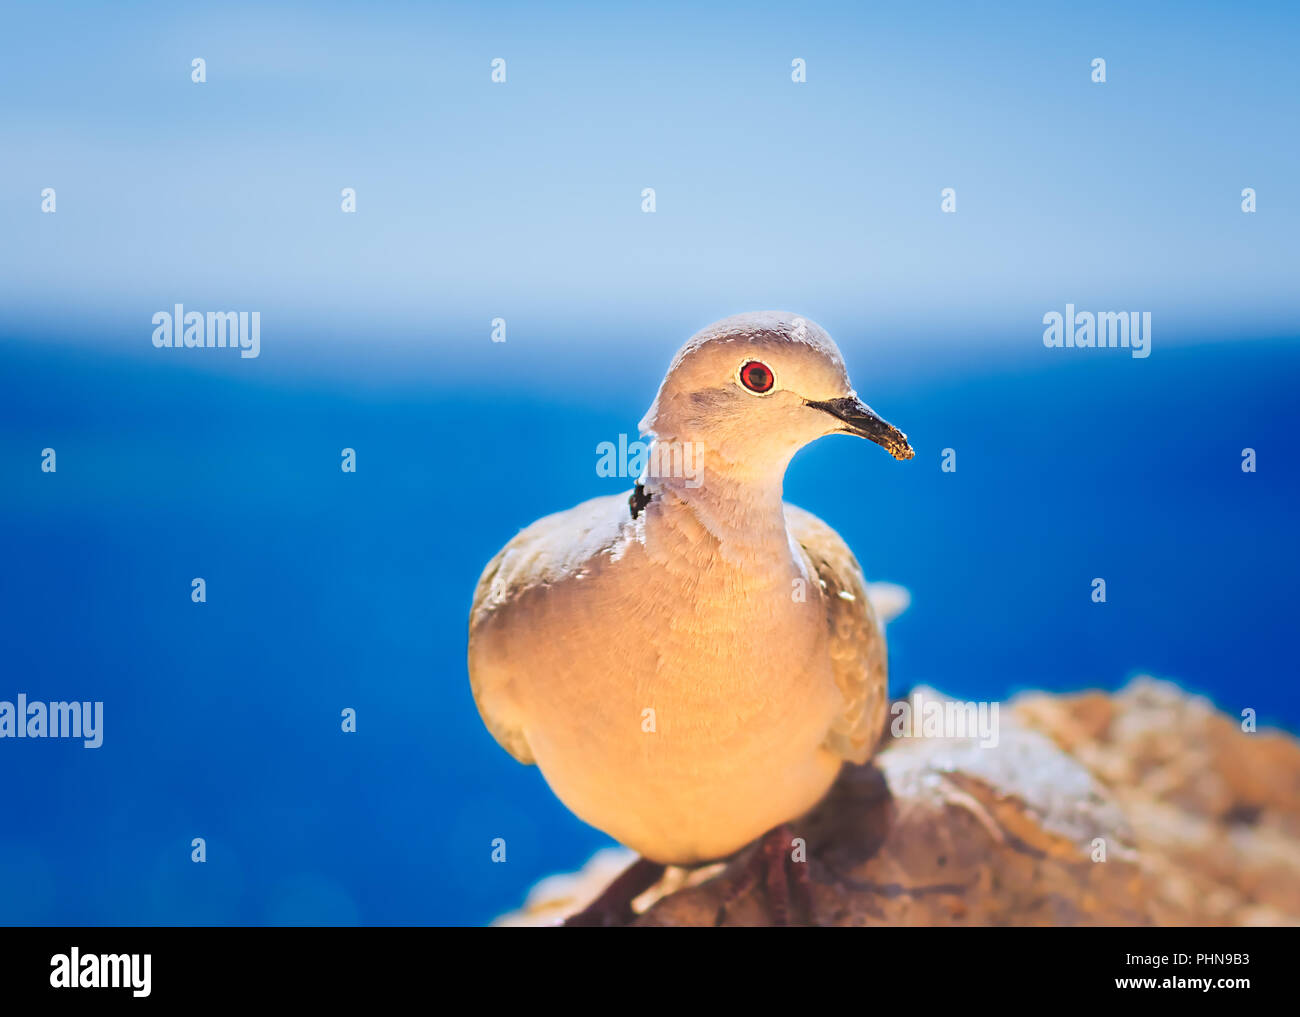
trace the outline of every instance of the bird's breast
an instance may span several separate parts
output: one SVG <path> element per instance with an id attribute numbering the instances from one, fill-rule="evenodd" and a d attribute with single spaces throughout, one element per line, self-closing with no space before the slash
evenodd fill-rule
<path id="1" fill-rule="evenodd" d="M 816 803 L 839 766 L 821 747 L 840 697 L 831 674 L 824 609 L 795 559 L 773 555 L 759 568 L 746 556 L 730 562 L 716 554 L 694 561 L 689 545 L 665 563 L 640 543 L 592 564 L 580 578 L 550 588 L 540 599 L 528 649 L 530 680 L 523 692 L 528 744 L 552 788 L 577 814 L 653 858 L 683 861 L 685 855 L 710 858 L 734 849 Z"/>

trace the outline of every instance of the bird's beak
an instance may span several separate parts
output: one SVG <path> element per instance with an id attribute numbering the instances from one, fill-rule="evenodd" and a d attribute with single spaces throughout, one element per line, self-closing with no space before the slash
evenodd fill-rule
<path id="1" fill-rule="evenodd" d="M 866 438 L 882 446 L 898 460 L 910 459 L 915 455 L 905 434 L 884 420 L 855 395 L 823 401 L 806 401 L 807 406 L 827 413 L 841 421 L 843 426 L 839 430 Z"/>

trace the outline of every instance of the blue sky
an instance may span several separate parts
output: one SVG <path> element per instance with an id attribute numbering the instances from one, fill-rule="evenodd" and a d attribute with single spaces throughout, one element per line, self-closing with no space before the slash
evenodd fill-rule
<path id="1" fill-rule="evenodd" d="M 152 311 L 174 304 L 262 309 L 268 347 L 311 355 L 323 341 L 396 357 L 433 345 L 458 358 L 501 315 L 520 329 L 571 335 L 569 349 L 653 326 L 673 344 L 723 314 L 762 307 L 792 307 L 829 324 L 928 345 L 1036 342 L 1041 314 L 1064 305 L 1153 310 L 1162 339 L 1276 332 L 1296 314 L 1298 23 L 1295 5 L 1256 5 L 1250 13 L 1201 5 L 914 6 L 867 10 L 857 5 L 759 5 L 744 12 L 702 12 L 692 5 L 437 8 L 430 5 L 45 5 L 11 7 L 1 61 L 0 298 L 10 319 L 85 342 L 140 349 Z M 56 187 L 58 214 L 39 214 L 40 189 Z M 941 188 L 957 189 L 957 214 L 939 212 Z M 357 214 L 339 211 L 342 187 L 357 188 Z M 1260 211 L 1242 214 L 1239 194 L 1255 187 Z M 490 82 L 490 60 L 507 59 L 507 83 Z M 807 60 L 807 84 L 790 82 L 792 58 Z M 641 188 L 656 188 L 657 212 L 641 213 Z M 190 82 L 194 56 L 207 60 L 207 83 Z M 1091 82 L 1090 61 L 1107 59 L 1107 83 Z"/>

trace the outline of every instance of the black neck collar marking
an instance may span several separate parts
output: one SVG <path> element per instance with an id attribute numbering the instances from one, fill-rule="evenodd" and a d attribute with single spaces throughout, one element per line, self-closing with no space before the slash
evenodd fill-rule
<path id="1" fill-rule="evenodd" d="M 653 495 L 645 492 L 643 485 L 638 483 L 629 499 L 629 505 L 632 519 L 636 519 L 641 511 L 646 507 L 652 499 Z"/>

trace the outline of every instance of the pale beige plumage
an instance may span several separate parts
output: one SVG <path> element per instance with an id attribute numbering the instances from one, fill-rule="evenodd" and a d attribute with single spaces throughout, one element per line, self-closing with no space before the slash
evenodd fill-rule
<path id="1" fill-rule="evenodd" d="M 812 564 L 824 596 L 832 673 L 844 701 L 836 711 L 827 738 L 827 747 L 844 759 L 860 764 L 869 759 L 883 730 L 887 701 L 887 662 L 883 623 L 877 618 L 860 565 L 838 533 L 813 514 L 787 504 L 786 515 L 791 533 Z"/>
<path id="2" fill-rule="evenodd" d="M 695 441 L 704 448 L 704 483 L 694 487 L 680 477 L 643 477 L 648 502 L 634 513 L 627 495 L 599 498 L 537 521 L 519 533 L 487 566 L 476 589 L 470 620 L 469 669 L 475 701 L 492 735 L 519 761 L 538 764 L 552 789 L 577 815 L 656 862 L 688 864 L 727 856 L 767 830 L 812 808 L 832 783 L 844 760 L 867 760 L 884 725 L 887 704 L 885 641 L 861 569 L 845 542 L 819 518 L 781 501 L 781 476 L 794 450 L 825 432 L 876 428 L 874 415 L 853 395 L 837 349 L 817 326 L 777 311 L 728 319 L 702 332 L 680 352 L 642 429 L 659 441 Z M 755 394 L 734 383 L 735 365 L 757 358 L 770 363 L 781 389 Z M 904 436 L 890 428 L 877 439 L 901 459 L 911 455 Z"/>

